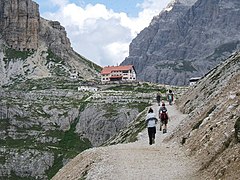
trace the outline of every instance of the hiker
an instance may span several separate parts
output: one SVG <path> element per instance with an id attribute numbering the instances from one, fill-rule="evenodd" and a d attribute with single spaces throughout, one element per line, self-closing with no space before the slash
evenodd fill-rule
<path id="1" fill-rule="evenodd" d="M 167 99 L 169 103 L 169 105 L 172 105 L 173 99 L 173 94 L 172 90 L 169 90 L 169 93 L 167 95 Z"/>
<path id="2" fill-rule="evenodd" d="M 146 117 L 146 121 L 148 130 L 149 142 L 150 146 L 151 145 L 155 143 L 156 125 L 158 120 L 156 117 L 155 113 L 154 113 L 152 108 L 150 108 Z"/>
<path id="3" fill-rule="evenodd" d="M 161 97 L 160 93 L 157 93 L 156 99 L 158 104 L 159 107 L 160 105 Z"/>
<path id="4" fill-rule="evenodd" d="M 162 105 L 159 110 L 160 127 L 160 131 L 161 131 L 163 126 L 163 134 L 166 133 L 167 133 L 167 126 L 169 118 L 168 116 L 167 109 L 164 102 L 163 104 L 162 102 Z"/>

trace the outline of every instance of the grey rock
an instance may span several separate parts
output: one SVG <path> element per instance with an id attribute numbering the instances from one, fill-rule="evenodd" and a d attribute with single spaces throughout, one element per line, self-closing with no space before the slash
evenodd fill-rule
<path id="1" fill-rule="evenodd" d="M 5 37 L 4 38 L 10 47 L 11 47 L 18 50 L 28 50 L 37 49 L 38 45 L 38 41 L 40 28 L 40 19 L 39 8 L 38 4 L 32 1 L 33 0 L 28 0 L 14 1 L 10 2 L 7 0 L 2 0 L 0 3 L 0 27 L 1 35 Z"/>
<path id="2" fill-rule="evenodd" d="M 240 161 L 234 157 L 239 157 L 239 125 L 240 99 L 239 94 L 240 82 L 240 52 L 239 52 L 232 55 L 232 56 L 212 70 L 193 87 L 188 90 L 177 102 L 181 111 L 185 113 L 191 113 L 191 115 L 185 119 L 172 136 L 175 141 L 181 142 L 189 151 L 191 155 L 197 157 L 201 163 L 204 179 L 237 179 L 240 174 L 239 166 Z M 226 170 L 222 171 L 223 167 Z"/>
<path id="3" fill-rule="evenodd" d="M 5 164 L 4 165 L 0 164 L 0 177 L 9 177 L 13 171 L 17 176 L 22 177 L 27 177 L 29 176 L 34 177 L 37 179 L 47 179 L 47 175 L 46 177 L 45 172 L 48 168 L 48 167 L 53 165 L 54 158 L 53 154 L 46 152 L 42 152 L 35 150 L 11 150 L 11 154 L 7 152 L 10 151 L 4 148 L 0 148 L 1 155 L 2 154 L 8 154 L 8 158 L 5 160 Z"/>
<path id="4" fill-rule="evenodd" d="M 190 77 L 196 77 L 203 76 L 209 71 L 225 59 L 240 47 L 239 19 L 240 13 L 240 2 L 236 0 L 222 0 L 224 1 L 200 0 L 196 1 L 175 1 L 168 7 L 172 10 L 165 10 L 155 17 L 147 28 L 143 29 L 131 43 L 129 49 L 129 56 L 120 65 L 133 64 L 137 72 L 137 76 L 139 80 L 175 85 L 188 85 Z"/>
<path id="5" fill-rule="evenodd" d="M 80 117 L 79 118 L 80 120 L 76 127 L 76 132 L 81 136 L 90 140 L 94 147 L 95 146 L 99 146 L 102 144 L 111 137 L 115 135 L 122 129 L 126 128 L 129 123 L 134 120 L 134 118 L 139 114 L 138 109 L 136 109 L 125 107 L 120 105 L 119 104 L 117 108 L 112 109 L 112 104 L 98 104 L 97 106 L 93 105 L 88 106 L 84 111 L 80 113 Z"/>
<path id="6" fill-rule="evenodd" d="M 46 20 L 40 17 L 38 4 L 37 4 L 31 0 L 12 0 L 10 1 L 4 0 L 0 2 L 0 29 L 1 33 L 0 38 L 0 86 L 12 83 L 16 81 L 23 81 L 27 79 L 32 79 L 52 77 L 61 77 L 70 78 L 70 74 L 76 71 L 78 74 L 78 78 L 86 80 L 98 78 L 101 67 L 97 65 L 78 54 L 74 51 L 68 38 L 64 27 L 59 22 Z"/>

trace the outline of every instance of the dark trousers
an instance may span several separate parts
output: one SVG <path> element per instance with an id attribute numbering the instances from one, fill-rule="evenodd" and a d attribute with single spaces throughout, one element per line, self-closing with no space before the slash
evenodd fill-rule
<path id="1" fill-rule="evenodd" d="M 153 143 L 153 139 L 155 139 L 156 129 L 156 127 L 148 127 L 148 132 L 149 140 L 149 144 L 152 145 Z"/>

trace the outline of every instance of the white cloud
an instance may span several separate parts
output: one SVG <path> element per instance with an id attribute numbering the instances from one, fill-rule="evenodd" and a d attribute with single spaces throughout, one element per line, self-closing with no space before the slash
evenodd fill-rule
<path id="1" fill-rule="evenodd" d="M 88 4 L 84 8 L 68 2 L 68 0 L 51 0 L 55 5 L 60 7 L 58 11 L 54 13 L 46 13 L 43 15 L 46 19 L 57 20 L 65 27 L 69 38 L 75 51 L 76 51 L 90 60 L 102 66 L 120 64 L 128 54 L 128 48 L 131 41 L 143 28 L 148 26 L 153 16 L 158 14 L 166 5 L 170 0 L 162 0 L 161 4 L 158 0 L 145 0 L 144 3 L 139 5 L 143 9 L 136 18 L 129 18 L 125 12 L 115 13 L 112 9 L 107 9 L 105 5 L 99 4 L 94 5 Z"/>
<path id="2" fill-rule="evenodd" d="M 51 4 L 52 5 L 56 6 L 63 7 L 69 3 L 69 1 L 67 0 L 50 0 Z"/>

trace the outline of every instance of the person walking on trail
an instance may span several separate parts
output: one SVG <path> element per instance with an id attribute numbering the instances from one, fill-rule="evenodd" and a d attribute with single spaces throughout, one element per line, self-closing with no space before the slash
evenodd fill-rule
<path id="1" fill-rule="evenodd" d="M 169 105 L 172 105 L 173 99 L 173 94 L 172 90 L 169 90 L 169 93 L 167 95 L 167 100 L 169 103 Z"/>
<path id="2" fill-rule="evenodd" d="M 162 102 L 162 105 L 159 110 L 160 125 L 160 132 L 163 128 L 163 134 L 166 133 L 167 133 L 167 126 L 169 118 L 167 111 L 167 109 L 164 102 L 163 104 Z"/>
<path id="3" fill-rule="evenodd" d="M 146 122 L 148 130 L 149 142 L 150 146 L 151 145 L 155 143 L 156 125 L 158 120 L 156 117 L 155 113 L 154 113 L 152 108 L 150 108 L 146 117 Z"/>
<path id="4" fill-rule="evenodd" d="M 158 92 L 156 98 L 158 105 L 159 106 L 160 106 L 161 96 L 160 92 L 159 94 Z"/>

